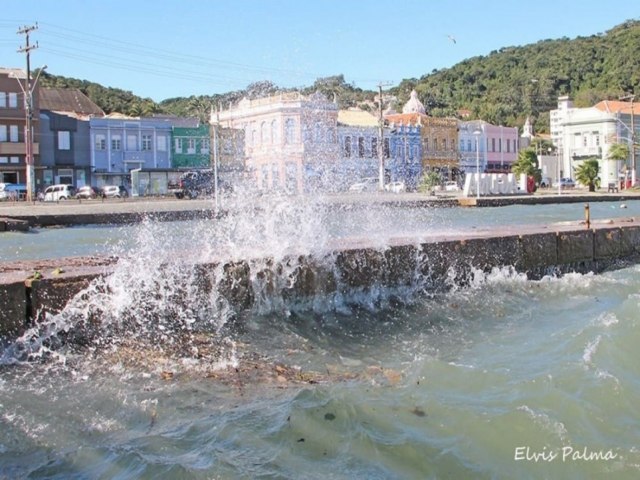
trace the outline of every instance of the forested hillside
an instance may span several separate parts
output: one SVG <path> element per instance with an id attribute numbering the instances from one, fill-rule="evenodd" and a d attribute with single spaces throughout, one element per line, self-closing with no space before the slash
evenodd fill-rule
<path id="1" fill-rule="evenodd" d="M 461 108 L 471 111 L 471 118 L 480 118 L 496 124 L 521 126 L 529 114 L 536 123 L 536 131 L 548 130 L 548 110 L 555 108 L 558 95 L 570 95 L 578 106 L 589 106 L 603 99 L 615 99 L 624 94 L 640 91 L 640 21 L 633 20 L 617 26 L 605 33 L 571 39 L 544 40 L 534 44 L 518 47 L 505 47 L 488 55 L 471 58 L 446 69 L 436 70 L 417 79 L 406 79 L 388 92 L 397 98 L 396 104 L 400 107 L 408 98 L 411 90 L 415 88 L 430 114 L 436 116 L 456 116 Z M 70 87 L 79 88 L 107 113 L 116 111 L 133 115 L 149 115 L 155 113 L 167 113 L 184 116 L 198 116 L 205 122 L 211 107 L 226 107 L 244 97 L 255 98 L 285 90 L 268 81 L 262 81 L 251 84 L 246 89 L 218 95 L 171 98 L 158 103 L 138 97 L 127 91 L 102 86 L 96 83 L 43 73 L 41 80 L 43 86 Z M 301 90 L 307 94 L 317 90 L 337 101 L 342 108 L 356 105 L 365 108 L 375 108 L 374 100 L 377 92 L 361 90 L 346 82 L 343 74 L 319 79 L 312 85 Z"/>

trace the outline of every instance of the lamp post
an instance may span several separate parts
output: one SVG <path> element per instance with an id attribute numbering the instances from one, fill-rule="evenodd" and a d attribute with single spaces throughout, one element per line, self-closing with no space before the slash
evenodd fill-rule
<path id="1" fill-rule="evenodd" d="M 635 186 L 636 178 L 636 172 L 635 149 L 635 138 L 634 115 L 634 104 L 635 94 L 630 94 L 619 98 L 621 100 L 630 100 L 630 118 L 631 132 L 630 130 L 631 140 L 631 187 Z M 622 188 L 626 188 L 626 182 L 627 180 L 625 171 L 624 187 Z"/>
<path id="2" fill-rule="evenodd" d="M 560 160 L 559 149 L 556 149 L 557 172 L 558 191 L 558 195 L 561 195 L 561 165 Z"/>
<path id="3" fill-rule="evenodd" d="M 479 145 L 479 139 L 482 132 L 478 128 L 472 133 L 476 138 L 476 194 L 476 198 L 479 199 L 480 195 L 480 168 Z"/>

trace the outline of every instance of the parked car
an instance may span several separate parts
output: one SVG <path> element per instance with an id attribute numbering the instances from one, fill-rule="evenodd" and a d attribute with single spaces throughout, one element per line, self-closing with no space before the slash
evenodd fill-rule
<path id="1" fill-rule="evenodd" d="M 444 190 L 447 191 L 457 191 L 460 189 L 456 181 L 449 181 L 444 183 Z"/>
<path id="2" fill-rule="evenodd" d="M 576 183 L 570 178 L 561 178 L 560 181 L 560 188 L 563 189 L 570 189 L 575 187 Z M 557 189 L 558 185 L 558 182 L 557 181 L 554 185 Z"/>
<path id="3" fill-rule="evenodd" d="M 76 193 L 76 189 L 73 185 L 63 184 L 58 184 L 50 186 L 45 189 L 43 199 L 45 202 L 58 201 L 62 201 L 74 198 Z"/>
<path id="4" fill-rule="evenodd" d="M 124 186 L 120 185 L 109 185 L 103 186 L 100 190 L 100 196 L 103 198 L 124 198 L 129 196 L 128 190 Z"/>
<path id="5" fill-rule="evenodd" d="M 367 191 L 376 191 L 378 183 L 378 179 L 374 177 L 370 177 L 363 179 L 359 182 L 353 184 L 349 187 L 349 191 L 352 192 L 359 193 Z"/>
<path id="6" fill-rule="evenodd" d="M 26 185 L 22 184 L 4 183 L 0 183 L 0 201 L 5 200 L 17 200 L 26 197 Z"/>
<path id="7" fill-rule="evenodd" d="M 76 198 L 81 199 L 94 199 L 97 197 L 97 193 L 95 189 L 93 187 L 89 186 L 83 186 L 78 189 L 76 193 Z"/>
<path id="8" fill-rule="evenodd" d="M 406 187 L 404 182 L 400 181 L 394 181 L 396 182 L 391 182 L 386 185 L 385 186 L 385 190 L 389 192 L 396 193 L 401 193 L 406 191 Z"/>
<path id="9" fill-rule="evenodd" d="M 204 169 L 200 170 L 195 170 L 186 172 L 181 175 L 178 185 L 171 183 L 168 186 L 168 190 L 178 198 L 187 198 L 194 199 L 200 196 L 210 196 L 215 194 L 215 172 L 210 169 Z M 218 185 L 221 193 L 229 193 L 233 191 L 232 185 L 224 181 L 218 176 Z"/>

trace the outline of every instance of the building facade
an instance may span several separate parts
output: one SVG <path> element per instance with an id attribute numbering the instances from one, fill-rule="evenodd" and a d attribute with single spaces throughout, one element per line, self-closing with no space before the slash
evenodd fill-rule
<path id="1" fill-rule="evenodd" d="M 104 112 L 78 89 L 42 88 L 40 92 L 40 125 L 41 153 L 40 160 L 41 174 L 38 189 L 42 190 L 51 184 L 69 184 L 79 187 L 92 184 L 90 141 L 90 127 L 89 122 L 92 117 L 104 117 Z"/>
<path id="2" fill-rule="evenodd" d="M 459 122 L 459 139 L 460 169 L 466 173 L 475 173 L 478 167 L 481 173 L 509 173 L 513 164 L 517 159 L 518 153 L 518 129 L 514 127 L 497 126 L 481 120 Z"/>
<path id="3" fill-rule="evenodd" d="M 384 119 L 388 124 L 394 127 L 419 127 L 421 164 L 422 171 L 439 171 L 444 178 L 455 178 L 458 173 L 459 162 L 458 153 L 458 120 L 451 118 L 440 118 L 427 116 L 425 107 L 419 100 L 415 89 L 411 94 L 409 101 L 403 106 L 402 113 L 398 113 L 391 111 L 385 112 Z"/>
<path id="4" fill-rule="evenodd" d="M 26 113 L 25 90 L 27 92 L 26 71 L 15 68 L 0 68 L 0 182 L 13 183 L 26 183 L 26 157 L 27 147 L 26 126 L 27 122 Z M 32 88 L 32 136 L 34 176 L 32 188 L 33 192 L 42 180 L 40 169 L 39 118 L 39 88 L 37 82 Z"/>
<path id="5" fill-rule="evenodd" d="M 210 128 L 207 124 L 194 127 L 178 127 L 174 126 L 172 129 L 172 135 L 171 150 L 172 148 L 171 162 L 173 168 L 187 169 L 194 168 L 206 168 L 211 167 L 211 147 Z"/>
<path id="6" fill-rule="evenodd" d="M 301 193 L 311 191 L 329 182 L 326 173 L 333 170 L 338 159 L 337 125 L 338 109 L 336 104 L 327 100 L 323 95 L 317 93 L 308 97 L 296 92 L 290 92 L 254 100 L 244 99 L 231 108 L 212 114 L 211 123 L 217 123 L 224 128 L 239 129 L 245 132 L 244 139 L 246 166 L 255 186 L 261 190 L 293 192 Z"/>
<path id="7" fill-rule="evenodd" d="M 586 159 L 594 158 L 599 160 L 601 184 L 615 183 L 632 173 L 633 154 L 626 162 L 608 159 L 610 147 L 618 143 L 632 144 L 633 138 L 637 138 L 639 117 L 634 110 L 640 110 L 637 106 L 632 107 L 630 102 L 610 101 L 603 101 L 592 107 L 584 108 L 575 108 L 567 96 L 558 98 L 558 108 L 550 112 L 551 137 L 560 158 L 561 177 L 574 178 L 576 168 Z"/>
<path id="8" fill-rule="evenodd" d="M 136 169 L 171 169 L 171 138 L 173 125 L 169 119 L 114 117 L 107 117 L 101 118 L 91 118 L 90 123 L 90 149 L 91 153 L 90 164 L 95 184 L 98 188 L 104 185 L 130 185 L 130 171 Z"/>
<path id="9" fill-rule="evenodd" d="M 368 112 L 354 108 L 338 111 L 338 130 L 339 160 L 334 166 L 331 174 L 335 179 L 333 183 L 336 191 L 343 191 L 348 189 L 351 184 L 359 182 L 366 178 L 379 178 L 379 151 L 380 135 L 379 120 Z M 384 150 L 385 162 L 389 160 L 389 144 L 388 129 L 386 129 L 385 141 L 387 146 Z"/>

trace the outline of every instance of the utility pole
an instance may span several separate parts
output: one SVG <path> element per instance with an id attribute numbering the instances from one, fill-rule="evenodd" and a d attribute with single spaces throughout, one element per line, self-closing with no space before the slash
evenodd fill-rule
<path id="1" fill-rule="evenodd" d="M 34 197 L 34 174 L 33 141 L 33 129 L 32 125 L 33 115 L 32 109 L 33 105 L 32 90 L 30 76 L 31 76 L 30 67 L 30 51 L 38 47 L 38 44 L 32 45 L 29 44 L 29 36 L 30 32 L 38 28 L 37 23 L 33 26 L 24 27 L 18 30 L 17 34 L 25 35 L 25 46 L 17 50 L 17 53 L 26 53 L 26 73 L 25 88 L 23 88 L 25 107 L 26 124 L 25 129 L 25 133 L 26 155 L 25 159 L 26 181 L 26 202 L 32 202 Z"/>
<path id="2" fill-rule="evenodd" d="M 379 93 L 379 133 L 380 143 L 378 152 L 379 160 L 379 190 L 384 192 L 384 130 L 383 107 L 382 87 L 392 85 L 389 83 L 378 83 Z"/>

